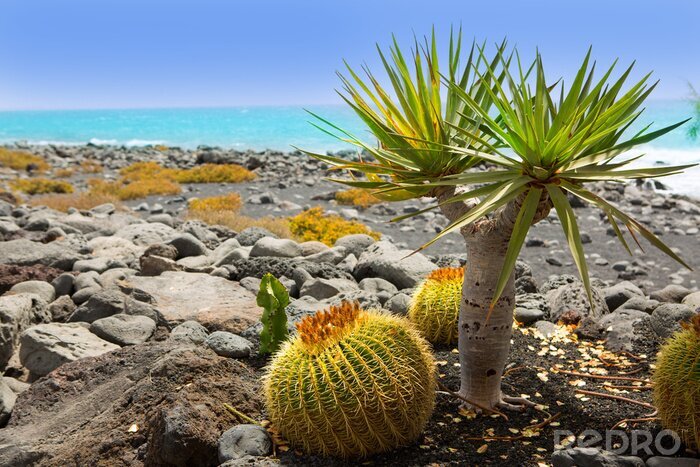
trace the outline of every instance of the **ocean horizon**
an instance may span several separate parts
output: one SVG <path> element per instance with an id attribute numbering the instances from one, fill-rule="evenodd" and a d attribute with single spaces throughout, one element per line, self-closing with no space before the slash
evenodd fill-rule
<path id="1" fill-rule="evenodd" d="M 115 109 L 93 110 L 34 110 L 0 111 L 0 144 L 24 143 L 34 145 L 81 145 L 86 144 L 128 146 L 161 145 L 191 149 L 201 146 L 216 146 L 229 149 L 290 151 L 295 146 L 310 150 L 326 152 L 352 148 L 353 147 L 322 132 L 309 123 L 315 119 L 305 109 L 315 113 L 357 136 L 371 142 L 373 138 L 350 108 L 343 105 L 313 105 L 309 106 L 257 106 L 210 108 Z M 632 151 L 630 155 L 645 154 L 635 165 L 685 164 L 700 163 L 700 141 L 689 138 L 686 124 L 653 142 Z M 650 124 L 651 130 L 693 117 L 693 104 L 686 100 L 652 100 L 647 102 L 646 110 L 629 130 L 631 134 Z M 700 169 L 696 167 L 683 174 L 664 179 L 672 189 L 681 193 L 700 196 Z"/>

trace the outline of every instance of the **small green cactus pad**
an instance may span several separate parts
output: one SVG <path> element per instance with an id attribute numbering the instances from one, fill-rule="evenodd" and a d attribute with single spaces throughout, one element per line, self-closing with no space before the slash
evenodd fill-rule
<path id="1" fill-rule="evenodd" d="M 270 364 L 265 377 L 266 404 L 271 422 L 291 443 L 309 453 L 355 458 L 389 450 L 414 441 L 422 431 L 434 408 L 436 379 L 434 359 L 427 343 L 406 319 L 363 310 L 356 304 L 344 303 L 303 319 L 297 326 L 298 334 L 285 342 Z"/>
<path id="2" fill-rule="evenodd" d="M 435 344 L 444 344 L 448 345 L 457 342 L 458 336 L 457 324 L 461 299 L 464 273 L 463 268 L 442 268 L 431 272 L 416 290 L 411 300 L 408 314 L 409 318 L 428 341 Z"/>
<path id="3" fill-rule="evenodd" d="M 700 447 L 700 315 L 696 315 L 693 319 L 691 324 L 686 324 L 683 329 L 669 338 L 659 352 L 653 377 L 654 386 L 653 399 L 664 427 L 676 432 L 691 450 Z"/>

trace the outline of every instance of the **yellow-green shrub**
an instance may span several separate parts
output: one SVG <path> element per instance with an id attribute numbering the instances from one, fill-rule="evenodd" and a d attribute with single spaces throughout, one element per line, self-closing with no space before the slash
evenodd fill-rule
<path id="1" fill-rule="evenodd" d="M 59 193 L 71 193 L 75 190 L 72 185 L 66 181 L 54 180 L 43 178 L 31 178 L 27 179 L 20 179 L 10 182 L 11 187 L 18 191 L 32 195 L 38 194 Z"/>
<path id="2" fill-rule="evenodd" d="M 668 339 L 659 352 L 652 380 L 654 384 L 653 399 L 664 427 L 676 432 L 690 449 L 697 449 L 700 445 L 700 315 L 696 315 L 690 325 L 686 324 L 683 329 Z"/>
<path id="3" fill-rule="evenodd" d="M 169 169 L 162 166 L 155 162 L 138 162 L 125 167 L 120 170 L 121 180 L 124 182 L 129 182 L 150 179 L 165 179 L 174 181 L 176 169 Z"/>
<path id="4" fill-rule="evenodd" d="M 33 206 L 46 206 L 52 209 L 65 212 L 70 208 L 74 208 L 80 210 L 88 210 L 103 204 L 110 203 L 120 206 L 119 199 L 115 196 L 111 195 L 82 192 L 83 193 L 57 194 L 42 195 L 32 198 L 28 203 Z"/>
<path id="5" fill-rule="evenodd" d="M 238 183 L 255 179 L 256 175 L 252 172 L 239 165 L 233 164 L 202 164 L 189 169 L 176 171 L 174 176 L 176 181 L 183 183 Z"/>
<path id="6" fill-rule="evenodd" d="M 434 359 L 427 343 L 407 320 L 373 311 L 360 310 L 357 304 L 345 303 L 303 319 L 297 326 L 298 334 L 284 343 L 271 362 L 264 380 L 266 404 L 271 422 L 293 445 L 301 447 L 309 453 L 346 457 L 363 457 L 370 454 L 390 450 L 413 441 L 419 436 L 434 408 L 436 379 Z"/>
<path id="7" fill-rule="evenodd" d="M 232 164 L 205 164 L 194 167 L 190 169 L 174 169 L 166 168 L 154 162 L 138 162 L 120 170 L 120 175 L 124 181 L 131 181 L 156 178 L 159 179 L 165 179 L 181 183 L 235 183 L 252 180 L 257 176 L 240 165 Z"/>
<path id="8" fill-rule="evenodd" d="M 435 344 L 452 344 L 457 342 L 458 336 L 457 324 L 462 293 L 462 286 L 464 274 L 463 268 L 441 268 L 431 272 L 415 291 L 412 297 L 408 314 L 409 318 L 428 341 Z"/>
<path id="9" fill-rule="evenodd" d="M 26 170 L 29 165 L 33 165 L 36 166 L 36 170 L 41 172 L 46 171 L 50 168 L 49 164 L 42 158 L 38 156 L 22 151 L 12 150 L 0 147 L 0 166 L 10 168 L 16 170 Z"/>
<path id="10" fill-rule="evenodd" d="M 191 211 L 238 211 L 242 205 L 242 201 L 240 195 L 236 193 L 227 193 L 229 194 L 219 196 L 203 198 L 197 198 L 189 200 L 188 206 Z"/>
<path id="11" fill-rule="evenodd" d="M 353 188 L 346 190 L 336 192 L 335 198 L 338 203 L 344 205 L 351 205 L 365 208 L 383 202 L 366 190 L 357 188 Z"/>
<path id="12" fill-rule="evenodd" d="M 334 245 L 337 239 L 350 234 L 367 234 L 376 239 L 380 238 L 381 234 L 373 231 L 363 224 L 359 222 L 346 220 L 337 215 L 326 215 L 321 207 L 314 207 L 295 216 L 289 219 L 290 231 L 301 241 L 320 241 L 330 246 Z"/>
<path id="13" fill-rule="evenodd" d="M 238 212 L 229 210 L 189 210 L 187 214 L 187 219 L 200 220 L 210 225 L 221 225 L 229 228 L 235 231 L 239 232 L 249 227 L 261 227 L 275 234 L 281 238 L 292 238 L 293 236 L 290 230 L 288 219 L 280 217 L 269 217 L 255 218 L 239 214 Z"/>

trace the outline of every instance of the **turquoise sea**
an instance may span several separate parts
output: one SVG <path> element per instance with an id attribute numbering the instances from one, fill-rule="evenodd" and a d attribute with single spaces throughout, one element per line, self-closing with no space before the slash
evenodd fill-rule
<path id="1" fill-rule="evenodd" d="M 349 148 L 345 144 L 321 132 L 308 122 L 314 119 L 300 106 L 272 107 L 261 107 L 158 109 L 29 111 L 0 111 L 0 144 L 21 141 L 36 144 L 104 144 L 133 146 L 161 144 L 189 148 L 205 145 L 241 149 L 262 149 L 290 150 L 292 145 L 319 151 L 335 150 Z M 687 129 L 682 127 L 645 147 L 640 148 L 635 154 L 645 153 L 643 164 L 667 164 L 700 163 L 700 140 L 692 141 L 687 135 Z M 639 129 L 650 123 L 656 128 L 691 117 L 693 109 L 688 101 L 680 100 L 666 101 L 648 101 L 647 109 L 632 130 Z M 307 107 L 312 111 L 357 135 L 372 140 L 367 132 L 349 108 L 339 105 Z M 666 180 L 678 192 L 700 195 L 700 170 L 696 168 L 686 173 Z"/>

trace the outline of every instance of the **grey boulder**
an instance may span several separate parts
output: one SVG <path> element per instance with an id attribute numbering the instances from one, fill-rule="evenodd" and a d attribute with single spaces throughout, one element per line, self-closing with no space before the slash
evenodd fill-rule
<path id="1" fill-rule="evenodd" d="M 528 293 L 524 294 L 516 295 L 516 303 L 514 312 L 514 316 L 517 321 L 523 324 L 528 325 L 547 318 L 550 312 L 549 305 L 545 296 L 538 293 Z"/>
<path id="2" fill-rule="evenodd" d="M 623 305 L 624 303 L 633 298 L 643 298 L 644 294 L 641 289 L 631 282 L 627 281 L 624 281 L 603 289 L 604 298 L 609 310 L 613 311 Z"/>
<path id="3" fill-rule="evenodd" d="M 333 279 L 313 278 L 304 282 L 300 289 L 300 296 L 309 296 L 318 300 L 322 300 L 328 298 L 338 295 L 339 293 L 357 290 L 358 286 L 355 282 L 345 279 Z"/>
<path id="4" fill-rule="evenodd" d="M 697 310 L 700 306 L 700 292 L 693 292 L 684 297 L 681 303 L 695 310 Z"/>
<path id="5" fill-rule="evenodd" d="M 57 241 L 45 244 L 24 239 L 17 239 L 3 242 L 0 251 L 0 264 L 13 264 L 26 266 L 40 264 L 64 270 L 71 270 L 75 262 L 83 258 L 83 256 L 74 251 L 70 246 Z"/>
<path id="6" fill-rule="evenodd" d="M 347 255 L 347 251 L 345 247 L 340 246 L 336 246 L 317 253 L 306 256 L 303 258 L 307 261 L 318 263 L 324 263 L 337 264 L 341 262 Z"/>
<path id="7" fill-rule="evenodd" d="M 42 377 L 65 363 L 88 357 L 96 356 L 121 348 L 116 345 L 99 338 L 82 325 L 77 323 L 60 324 L 55 322 L 48 324 L 41 324 L 30 328 L 21 335 L 19 357 L 22 364 L 33 374 Z"/>
<path id="8" fill-rule="evenodd" d="M 302 250 L 298 243 L 292 240 L 286 239 L 278 239 L 270 237 L 263 237 L 256 242 L 250 252 L 250 257 L 263 257 L 267 256 L 272 257 L 284 257 L 288 258 L 301 256 Z"/>
<path id="9" fill-rule="evenodd" d="M 76 307 L 75 303 L 66 295 L 62 295 L 48 305 L 48 310 L 51 316 L 51 321 L 56 322 L 66 322 L 70 316 L 75 311 Z"/>
<path id="10" fill-rule="evenodd" d="M 650 323 L 652 328 L 660 337 L 665 338 L 670 337 L 672 334 L 681 329 L 680 324 L 681 322 L 690 320 L 696 313 L 691 307 L 682 304 L 668 303 L 664 303 L 656 308 L 651 315 L 651 319 Z"/>
<path id="11" fill-rule="evenodd" d="M 207 336 L 205 343 L 218 355 L 231 358 L 243 358 L 248 357 L 251 353 L 253 345 L 250 341 L 242 337 L 232 333 L 224 331 L 216 331 Z"/>
<path id="12" fill-rule="evenodd" d="M 266 229 L 259 227 L 250 227 L 243 230 L 235 237 L 239 244 L 243 246 L 252 246 L 259 240 L 264 237 L 278 238 L 276 235 Z"/>
<path id="13" fill-rule="evenodd" d="M 177 258 L 179 259 L 187 257 L 207 255 L 209 251 L 204 243 L 191 234 L 187 233 L 183 233 L 178 235 L 171 239 L 168 243 L 177 249 Z"/>
<path id="14" fill-rule="evenodd" d="M 122 314 L 118 314 L 94 321 L 90 326 L 90 331 L 99 337 L 109 342 L 122 346 L 139 344 L 148 340 L 154 334 L 156 327 L 156 323 L 152 319 L 145 316 Z"/>
<path id="15" fill-rule="evenodd" d="M 116 289 L 102 289 L 91 296 L 84 304 L 80 305 L 70 317 L 68 322 L 86 322 L 91 323 L 99 319 L 105 318 L 123 312 L 125 307 L 125 302 L 126 296 L 120 291 Z"/>
<path id="16" fill-rule="evenodd" d="M 555 323 L 562 320 L 568 323 L 574 323 L 579 321 L 585 317 L 589 317 L 595 319 L 609 312 L 608 307 L 603 294 L 600 289 L 592 286 L 593 308 L 592 308 L 584 287 L 580 281 L 575 281 L 555 289 L 551 290 L 546 294 L 550 307 L 550 320 Z"/>
<path id="17" fill-rule="evenodd" d="M 63 273 L 54 279 L 51 284 L 54 288 L 55 294 L 57 296 L 72 295 L 74 287 L 75 280 L 75 276 L 70 273 Z"/>
<path id="18" fill-rule="evenodd" d="M 25 293 L 36 294 L 46 302 L 49 303 L 53 301 L 56 295 L 54 287 L 49 282 L 35 280 L 31 280 L 15 284 L 9 291 L 10 294 L 20 294 Z"/>
<path id="19" fill-rule="evenodd" d="M 369 277 L 379 277 L 390 282 L 400 289 L 414 287 L 424 279 L 426 275 L 438 267 L 427 258 L 420 253 L 413 254 L 413 250 L 400 250 L 390 242 L 380 241 L 369 246 L 360 256 L 353 272 L 354 277 L 359 280 Z"/>
<path id="20" fill-rule="evenodd" d="M 170 339 L 177 340 L 188 341 L 196 344 L 200 344 L 206 341 L 208 334 L 207 329 L 196 321 L 189 320 L 191 321 L 186 321 L 174 327 L 171 332 Z"/>
<path id="21" fill-rule="evenodd" d="M 340 238 L 335 242 L 334 246 L 345 247 L 348 253 L 356 256 L 354 257 L 359 257 L 365 250 L 368 247 L 376 242 L 376 240 L 370 236 L 365 234 L 352 234 Z"/>
<path id="22" fill-rule="evenodd" d="M 4 369 L 6 364 L 10 359 L 19 343 L 21 334 L 33 325 L 41 323 L 46 323 L 51 321 L 51 316 L 47 308 L 46 302 L 38 296 L 33 294 L 21 294 L 17 295 L 10 295 L 0 296 L 0 369 Z"/>
<path id="23" fill-rule="evenodd" d="M 262 426 L 251 424 L 240 424 L 224 432 L 218 440 L 218 454 L 219 462 L 224 463 L 231 460 L 239 459 L 247 455 L 252 456 L 266 456 L 270 454 L 272 448 L 272 444 L 269 436 L 266 430 Z"/>
<path id="24" fill-rule="evenodd" d="M 401 292 L 396 294 L 390 298 L 384 303 L 383 307 L 387 310 L 396 315 L 403 316 L 407 316 L 411 301 L 411 297 L 407 294 Z"/>
<path id="25" fill-rule="evenodd" d="M 650 298 L 662 302 L 679 303 L 691 292 L 686 288 L 677 284 L 669 284 L 662 289 L 655 291 L 650 294 Z"/>

